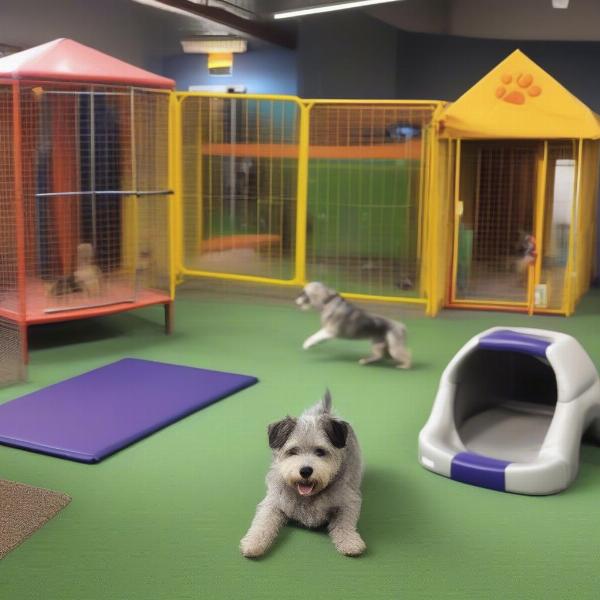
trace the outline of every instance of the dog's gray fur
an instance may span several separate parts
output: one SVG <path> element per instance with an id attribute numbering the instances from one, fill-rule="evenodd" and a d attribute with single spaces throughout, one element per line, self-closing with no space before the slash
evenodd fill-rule
<path id="1" fill-rule="evenodd" d="M 312 282 L 306 285 L 296 302 L 302 309 L 306 310 L 312 307 L 321 313 L 321 329 L 306 340 L 302 346 L 305 350 L 317 344 L 332 338 L 359 339 L 370 339 L 372 344 L 372 353 L 369 357 L 363 358 L 359 362 L 364 365 L 382 360 L 388 356 L 394 360 L 399 368 L 408 369 L 411 364 L 411 356 L 409 351 L 406 347 L 406 328 L 404 324 L 379 316 L 373 315 L 355 306 L 343 298 L 334 290 L 319 282 Z"/>
<path id="2" fill-rule="evenodd" d="M 267 495 L 259 504 L 249 530 L 241 541 L 240 548 L 245 557 L 257 557 L 263 555 L 273 543 L 280 529 L 289 519 L 311 528 L 327 525 L 330 537 L 339 552 L 349 556 L 357 556 L 363 553 L 366 547 L 356 528 L 361 506 L 360 484 L 362 477 L 362 463 L 359 445 L 351 425 L 331 415 L 331 397 L 328 391 L 320 402 L 297 418 L 288 417 L 268 426 L 269 444 L 273 452 L 273 460 L 267 476 Z"/>

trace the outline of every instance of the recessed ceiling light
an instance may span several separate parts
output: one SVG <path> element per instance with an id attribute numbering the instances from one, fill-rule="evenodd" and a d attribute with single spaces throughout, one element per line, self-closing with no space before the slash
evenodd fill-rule
<path id="1" fill-rule="evenodd" d="M 569 5 L 569 0 L 552 0 L 552 4 L 553 8 L 558 9 L 567 9 Z"/>
<path id="2" fill-rule="evenodd" d="M 274 14 L 274 19 L 279 19 L 292 18 L 306 15 L 323 13 L 357 8 L 400 1 L 398 0 L 356 0 L 341 3 L 329 4 L 310 7 L 302 9 L 292 10 L 279 12 Z"/>

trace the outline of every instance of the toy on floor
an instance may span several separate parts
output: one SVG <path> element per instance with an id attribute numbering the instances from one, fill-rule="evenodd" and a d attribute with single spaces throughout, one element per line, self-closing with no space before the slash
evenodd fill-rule
<path id="1" fill-rule="evenodd" d="M 23 396 L 0 406 L 0 443 L 7 445 L 86 463 L 95 463 L 141 439 L 219 400 L 256 383 L 257 379 L 249 376 L 136 359 L 126 358 Z"/>
<path id="2" fill-rule="evenodd" d="M 573 337 L 552 331 L 521 328 L 493 328 L 474 337 L 457 354 L 444 371 L 431 414 L 419 437 L 419 461 L 425 468 L 454 480 L 500 491 L 534 495 L 552 494 L 567 488 L 577 476 L 581 438 L 586 431 L 598 437 L 600 433 L 600 382 L 596 368 L 582 346 Z"/>

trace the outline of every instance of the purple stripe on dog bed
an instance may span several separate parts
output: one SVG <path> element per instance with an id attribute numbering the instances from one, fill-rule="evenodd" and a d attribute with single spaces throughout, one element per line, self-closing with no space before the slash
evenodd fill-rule
<path id="1" fill-rule="evenodd" d="M 512 351 L 524 354 L 529 354 L 541 357 L 546 358 L 546 349 L 551 345 L 551 341 L 538 336 L 507 330 L 499 330 L 480 338 L 478 346 L 483 349 L 505 351 Z"/>
<path id="2" fill-rule="evenodd" d="M 451 479 L 473 485 L 499 491 L 505 491 L 505 470 L 510 462 L 492 458 L 468 452 L 463 452 L 456 455 L 453 460 L 451 466 Z"/>
<path id="3" fill-rule="evenodd" d="M 109 455 L 192 413 L 257 382 L 255 377 L 136 359 L 127 358 L 23 396 L 0 406 L 0 443 L 86 463 L 98 462 Z"/>

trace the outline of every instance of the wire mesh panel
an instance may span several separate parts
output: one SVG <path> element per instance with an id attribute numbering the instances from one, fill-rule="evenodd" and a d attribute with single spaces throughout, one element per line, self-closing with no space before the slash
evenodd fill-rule
<path id="1" fill-rule="evenodd" d="M 132 163 L 132 127 L 130 89 L 81 86 L 37 86 L 33 84 L 21 86 L 21 125 L 25 214 L 27 274 L 27 307 L 31 317 L 37 318 L 50 313 L 98 306 L 134 300 L 133 273 L 122 260 L 124 251 L 122 231 L 125 206 L 130 202 L 123 186 L 130 186 Z"/>
<path id="2" fill-rule="evenodd" d="M 528 301 L 529 266 L 535 261 L 534 219 L 537 188 L 537 162 L 540 156 L 541 146 L 540 142 L 516 141 L 466 142 L 461 143 L 460 163 L 459 216 L 455 262 L 454 300 L 479 301 L 524 304 Z"/>
<path id="3" fill-rule="evenodd" d="M 18 278 L 17 233 L 17 219 L 15 197 L 15 176 L 13 124 L 13 88 L 9 85 L 0 85 L 0 314 L 7 314 L 16 318 L 20 316 Z"/>
<path id="4" fill-rule="evenodd" d="M 294 274 L 297 187 L 299 106 L 294 100 L 247 97 L 229 97 L 197 95 L 181 96 L 183 234 L 184 266 L 188 271 L 221 273 L 266 278 L 274 280 L 291 280 Z"/>
<path id="5" fill-rule="evenodd" d="M 170 195 L 168 188 L 168 93 L 124 87 L 32 83 L 19 85 L 20 103 L 19 133 L 23 200 L 23 233 L 19 238 L 24 244 L 27 322 L 41 322 L 61 313 L 125 303 L 151 303 L 159 300 L 140 284 L 141 273 L 151 269 L 162 276 L 152 276 L 153 286 L 168 290 L 168 210 L 147 208 L 154 202 L 168 206 Z"/>
<path id="6" fill-rule="evenodd" d="M 26 367 L 24 361 L 24 356 L 22 346 L 22 330 L 16 322 L 0 317 L 0 387 L 26 380 Z"/>
<path id="7" fill-rule="evenodd" d="M 341 291 L 377 296 L 424 298 L 421 277 L 424 243 L 424 191 L 429 153 L 427 147 L 434 106 L 429 105 L 354 103 L 342 104 L 333 102 L 315 104 L 310 111 L 310 146 L 307 237 L 307 279 L 321 280 Z"/>
<path id="8" fill-rule="evenodd" d="M 140 193 L 133 198 L 135 210 L 131 217 L 131 228 L 135 234 L 133 260 L 136 272 L 136 294 L 148 294 L 156 290 L 168 292 L 170 287 L 169 212 L 172 195 L 169 185 L 169 174 L 168 170 L 169 158 L 169 95 L 165 93 L 136 90 L 134 96 L 135 134 L 135 181 L 132 187 Z"/>

